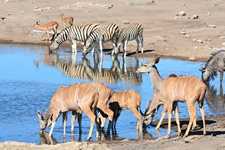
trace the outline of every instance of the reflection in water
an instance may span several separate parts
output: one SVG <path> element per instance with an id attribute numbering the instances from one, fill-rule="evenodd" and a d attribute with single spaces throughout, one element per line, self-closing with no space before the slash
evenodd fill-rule
<path id="1" fill-rule="evenodd" d="M 44 130 L 44 131 L 39 133 L 40 137 L 40 140 L 39 145 L 47 144 L 48 145 L 55 145 L 60 142 L 57 142 L 57 141 L 53 136 L 49 137 L 49 133 L 48 132 Z M 71 138 L 71 142 L 74 141 L 75 141 L 75 137 L 72 131 Z M 81 141 L 81 135 L 83 134 L 79 133 L 79 136 L 78 141 Z M 66 138 L 64 135 L 63 142 L 64 144 L 66 141 L 65 137 Z"/>
<path id="2" fill-rule="evenodd" d="M 99 82 L 103 82 L 114 83 L 119 81 L 117 80 L 121 80 L 123 82 L 128 82 L 134 84 L 138 84 L 142 83 L 142 75 L 139 73 L 138 75 L 135 71 L 139 66 L 139 60 L 140 59 L 136 58 L 136 63 L 135 67 L 131 67 L 127 68 L 126 62 L 126 58 L 123 58 L 123 62 L 122 69 L 120 67 L 120 62 L 117 57 L 113 59 L 112 64 L 110 68 L 102 68 L 102 60 L 103 62 L 102 58 L 99 63 L 99 59 L 94 56 L 93 58 L 94 62 L 93 66 L 91 66 L 90 60 L 87 58 L 83 57 L 82 59 L 82 63 L 77 63 L 76 59 L 77 55 L 73 53 L 71 54 L 71 58 L 68 62 L 64 59 L 60 59 L 58 54 L 56 53 L 52 53 L 49 55 L 49 59 L 60 71 L 64 73 L 63 74 L 72 78 L 87 79 L 93 80 Z"/>
<path id="3" fill-rule="evenodd" d="M 205 98 L 207 102 L 209 107 L 212 108 L 213 111 L 219 114 L 224 113 L 225 113 L 225 95 L 223 95 L 223 88 L 221 83 L 220 86 L 220 92 L 218 96 L 217 93 L 217 89 L 213 86 L 215 85 L 211 86 L 209 84 L 205 84 L 207 85 L 206 91 Z"/>
<path id="4" fill-rule="evenodd" d="M 40 140 L 39 145 L 47 144 L 50 145 L 50 144 L 54 145 L 58 143 L 57 141 L 53 136 L 49 137 L 49 133 L 48 132 L 44 130 L 44 131 L 39 133 L 40 137 Z"/>

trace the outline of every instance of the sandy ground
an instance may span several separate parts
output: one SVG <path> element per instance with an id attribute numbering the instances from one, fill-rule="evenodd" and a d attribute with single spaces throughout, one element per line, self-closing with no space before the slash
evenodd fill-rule
<path id="1" fill-rule="evenodd" d="M 49 1 L 41 0 L 0 0 L 0 13 L 3 18 L 0 22 L 0 43 L 36 44 L 50 46 L 49 42 L 44 41 L 45 37 L 45 33 L 38 29 L 33 28 L 36 21 L 40 20 L 40 24 L 43 25 L 51 21 L 56 21 L 59 23 L 58 34 L 63 28 L 63 22 L 57 17 L 63 12 L 65 17 L 70 16 L 74 17 L 74 25 L 82 25 L 90 23 L 98 23 L 102 26 L 112 22 L 118 24 L 120 28 L 127 26 L 124 22 L 129 23 L 137 22 L 143 24 L 144 30 L 144 53 L 135 54 L 136 46 L 136 42 L 132 41 L 128 43 L 128 55 L 138 57 L 149 57 L 157 54 L 163 57 L 178 58 L 187 60 L 191 57 L 195 57 L 197 61 L 207 61 L 213 49 L 225 47 L 225 21 L 224 17 L 225 5 L 225 1 L 221 0 L 167 0 L 155 1 L 141 0 L 137 1 L 133 0 L 96 0 L 95 3 L 85 0 L 82 1 L 90 3 L 80 3 L 76 0 L 66 0 L 62 1 L 48 0 Z M 119 141 L 110 141 L 90 142 L 80 143 L 79 149 L 98 143 L 98 149 L 107 149 L 106 147 L 113 149 L 225 149 L 224 138 L 225 140 L 225 121 L 223 117 L 215 117 L 213 118 L 207 118 L 207 136 L 202 136 L 201 120 L 199 121 L 200 127 L 187 138 L 173 137 L 167 140 L 154 140 L 146 138 L 138 141 L 129 141 L 125 140 Z M 22 143 L 5 142 L 0 144 L 0 149 L 16 147 L 22 149 L 30 148 L 39 149 L 45 149 L 46 147 Z M 110 42 L 104 44 L 104 48 L 108 50 L 113 47 Z M 57 144 L 58 148 L 67 149 L 65 144 Z M 71 47 L 70 42 L 65 42 L 60 46 Z M 66 144 L 75 149 L 74 142 Z M 181 16 L 180 11 L 185 11 L 186 16 Z M 193 19 L 193 15 L 198 15 L 197 19 Z M 187 126 L 183 125 L 181 129 L 185 130 Z M 182 121 L 187 124 L 188 118 Z M 167 121 L 165 120 L 164 127 L 166 128 Z M 56 147 L 49 146 L 48 148 L 52 149 Z M 79 145 L 79 141 L 75 143 Z"/>

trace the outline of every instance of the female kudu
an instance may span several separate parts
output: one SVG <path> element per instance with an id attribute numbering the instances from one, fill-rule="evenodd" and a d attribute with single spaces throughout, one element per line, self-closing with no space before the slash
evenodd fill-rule
<path id="1" fill-rule="evenodd" d="M 185 133 L 184 137 L 188 136 L 191 126 L 196 117 L 196 107 L 194 103 L 197 101 L 202 115 L 204 129 L 203 133 L 204 135 L 206 134 L 205 123 L 205 115 L 203 107 L 203 103 L 205 94 L 206 86 L 199 78 L 189 76 L 180 78 L 178 77 L 171 77 L 164 79 L 161 78 L 155 65 L 159 62 L 160 58 L 160 57 L 156 56 L 152 58 L 150 62 L 145 63 L 144 65 L 137 69 L 137 72 L 146 73 L 148 72 L 153 85 L 153 88 L 155 88 L 160 91 L 161 94 L 163 98 L 166 102 L 166 105 L 168 113 L 168 132 L 166 138 L 168 138 L 170 134 L 171 120 L 172 106 L 174 102 L 186 102 L 190 115 L 190 119 L 188 127 Z M 180 134 L 178 130 L 178 135 Z"/>
<path id="2" fill-rule="evenodd" d="M 78 84 L 71 85 L 67 87 L 63 87 L 63 86 L 60 87 L 52 98 L 50 102 L 50 104 L 44 115 L 42 116 L 40 111 L 38 111 L 38 115 L 40 119 L 39 121 L 40 125 L 40 131 L 42 131 L 51 125 L 51 129 L 49 133 L 49 136 L 51 136 L 53 129 L 58 118 L 61 114 L 62 113 L 64 114 L 69 111 L 74 111 L 79 112 L 83 110 L 88 117 L 89 117 L 91 121 L 91 125 L 89 133 L 87 140 L 90 140 L 92 133 L 94 124 L 96 117 L 93 112 L 95 112 L 95 110 L 99 97 L 98 91 L 91 85 L 87 83 L 76 83 Z M 64 129 L 64 134 L 65 132 L 65 127 Z M 91 110 L 92 107 L 92 112 Z"/>
<path id="3" fill-rule="evenodd" d="M 130 109 L 135 116 L 136 116 L 138 120 L 137 131 L 139 128 L 140 134 L 141 137 L 142 133 L 142 122 L 141 118 L 142 118 L 140 113 L 138 111 L 138 107 L 141 111 L 140 104 L 141 106 L 141 98 L 139 94 L 135 91 L 131 90 L 123 90 L 125 91 L 118 92 L 114 91 L 111 98 L 110 97 L 109 104 L 108 104 L 110 109 L 114 112 L 113 124 L 115 127 L 116 123 L 116 122 L 122 110 Z M 109 122 L 109 124 L 107 132 L 110 133 L 111 122 Z"/>

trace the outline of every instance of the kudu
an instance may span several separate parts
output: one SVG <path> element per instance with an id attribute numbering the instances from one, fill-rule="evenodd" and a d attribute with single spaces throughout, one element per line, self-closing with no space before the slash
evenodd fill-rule
<path id="1" fill-rule="evenodd" d="M 110 88 L 102 83 L 93 82 L 89 82 L 92 86 L 96 88 L 96 89 L 99 93 L 99 98 L 98 102 L 96 106 L 97 110 L 98 110 L 101 121 L 101 127 L 104 128 L 106 121 L 106 120 L 109 115 L 109 120 L 112 121 L 113 117 L 114 114 L 112 110 L 111 111 L 107 105 L 108 102 L 110 97 L 111 97 L 112 93 Z M 73 119 L 74 121 L 72 121 L 72 128 L 74 125 L 74 123 L 75 119 Z M 78 117 L 78 122 L 81 119 L 79 115 Z"/>
<path id="2" fill-rule="evenodd" d="M 44 115 L 43 114 L 42 116 L 40 111 L 38 111 L 38 115 L 40 119 L 39 121 L 40 125 L 40 131 L 42 131 L 51 125 L 51 129 L 49 133 L 49 136 L 51 136 L 53 129 L 58 118 L 61 114 L 61 113 L 65 114 L 69 111 L 78 112 L 78 113 L 82 111 L 83 110 L 85 114 L 89 117 L 91 121 L 91 125 L 89 133 L 87 140 L 90 140 L 92 133 L 94 124 L 96 117 L 94 113 L 99 97 L 98 91 L 91 85 L 87 83 L 81 83 L 83 82 L 65 87 L 61 86 L 52 98 L 50 102 L 50 104 Z M 63 117 L 63 121 L 65 118 L 67 117 Z M 65 133 L 65 127 L 64 129 L 64 135 Z"/>
<path id="3" fill-rule="evenodd" d="M 213 79 L 214 81 L 214 77 L 217 75 L 217 71 L 221 72 L 220 73 L 220 84 L 222 84 L 223 76 L 223 74 L 225 70 L 225 52 L 224 50 L 220 50 L 220 51 L 215 52 L 211 54 L 212 56 L 208 59 L 207 63 L 206 63 L 204 68 L 201 66 L 202 69 L 198 69 L 202 72 L 202 80 L 205 82 L 209 81 L 209 79 Z"/>
<path id="4" fill-rule="evenodd" d="M 168 130 L 166 138 L 168 138 L 171 132 L 171 120 L 172 106 L 174 102 L 186 102 L 190 116 L 190 119 L 188 127 L 185 133 L 184 137 L 188 136 L 191 126 L 196 117 L 196 107 L 194 103 L 197 101 L 201 111 L 204 129 L 203 133 L 204 135 L 206 134 L 205 123 L 205 115 L 203 107 L 203 103 L 206 89 L 206 86 L 203 81 L 196 77 L 189 76 L 180 78 L 178 77 L 171 77 L 164 79 L 162 79 L 155 65 L 159 62 L 160 58 L 161 57 L 155 56 L 151 59 L 151 61 L 144 64 L 144 65 L 137 69 L 137 72 L 146 73 L 148 72 L 151 80 L 152 82 L 153 88 L 155 88 L 160 91 L 161 95 L 166 102 L 166 105 L 168 113 Z M 180 134 L 178 130 L 178 135 Z"/>
<path id="5" fill-rule="evenodd" d="M 139 129 L 139 130 L 142 135 L 142 117 L 140 113 L 138 112 L 138 108 L 139 108 L 141 112 L 141 98 L 139 94 L 136 91 L 132 90 L 126 90 L 119 92 L 115 91 L 113 92 L 108 104 L 110 109 L 114 112 L 113 120 L 112 125 L 112 127 L 116 125 L 116 122 L 122 110 L 130 109 L 132 112 L 137 118 L 138 119 L 137 130 Z M 108 128 L 107 133 L 110 133 L 111 122 L 109 122 L 109 124 Z"/>

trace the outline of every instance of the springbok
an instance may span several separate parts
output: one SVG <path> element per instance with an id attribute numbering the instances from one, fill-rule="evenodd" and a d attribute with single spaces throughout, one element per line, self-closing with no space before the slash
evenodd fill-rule
<path id="1" fill-rule="evenodd" d="M 198 69 L 202 72 L 202 80 L 205 82 L 209 81 L 209 79 L 213 79 L 214 81 L 214 77 L 217 75 L 217 71 L 221 72 L 220 73 L 220 84 L 222 84 L 223 77 L 223 73 L 225 70 L 225 60 L 224 62 L 225 56 L 225 52 L 224 50 L 220 50 L 220 51 L 215 52 L 211 54 L 212 56 L 208 59 L 207 63 L 206 63 L 204 68 L 201 66 L 202 69 Z"/>
<path id="2" fill-rule="evenodd" d="M 144 73 L 149 73 L 150 78 L 152 82 L 152 86 L 158 90 L 159 90 L 163 98 L 166 102 L 166 105 L 168 113 L 168 129 L 167 136 L 164 138 L 169 138 L 169 136 L 171 132 L 171 120 L 172 106 L 174 102 L 186 102 L 190 116 L 190 119 L 188 127 L 185 133 L 184 137 L 188 136 L 191 126 L 196 117 L 196 107 L 194 103 L 197 101 L 201 111 L 204 129 L 203 133 L 204 135 L 206 134 L 205 123 L 205 115 L 203 107 L 203 103 L 206 89 L 206 85 L 199 78 L 190 76 L 184 77 L 178 78 L 180 77 L 171 77 L 164 79 L 162 79 L 155 65 L 159 62 L 160 58 L 161 57 L 155 56 L 150 60 L 151 61 L 144 64 L 144 65 L 137 69 L 137 72 Z M 180 135 L 179 131 L 178 130 L 178 135 Z M 166 113 L 161 114 L 164 116 L 165 114 Z"/>
<path id="3" fill-rule="evenodd" d="M 46 33 L 46 41 L 50 41 L 51 44 L 51 41 L 49 39 L 49 30 L 52 29 L 53 29 L 54 33 L 54 40 L 57 36 L 57 29 L 59 25 L 57 22 L 53 21 L 46 24 L 42 26 L 38 23 L 40 23 L 40 21 L 37 21 L 35 25 L 34 24 L 33 28 L 39 27 L 38 28 L 45 31 Z"/>
<path id="4" fill-rule="evenodd" d="M 69 22 L 72 27 L 74 18 L 72 17 L 63 18 L 63 15 L 65 14 L 59 14 L 61 15 L 57 18 L 60 18 L 64 24 L 64 30 L 65 28 L 66 22 Z"/>
<path id="5" fill-rule="evenodd" d="M 112 124 L 112 128 L 114 125 L 114 127 L 116 126 L 116 122 L 122 110 L 130 109 L 132 112 L 137 118 L 138 119 L 137 130 L 139 129 L 139 130 L 142 135 L 142 117 L 140 113 L 138 112 L 138 108 L 139 108 L 141 112 L 141 98 L 139 94 L 136 91 L 132 90 L 126 90 L 119 92 L 115 91 L 113 92 L 108 104 L 110 109 L 114 112 L 113 120 Z M 108 128 L 107 133 L 110 133 L 111 122 L 109 122 L 109 124 Z"/>
<path id="6" fill-rule="evenodd" d="M 89 133 L 87 140 L 90 140 L 92 133 L 94 124 L 96 117 L 94 113 L 99 97 L 98 91 L 91 85 L 87 83 L 81 83 L 83 82 L 65 87 L 61 86 L 52 98 L 50 102 L 50 104 L 44 115 L 43 116 L 39 110 L 37 113 L 40 119 L 39 121 L 40 125 L 40 131 L 42 131 L 51 125 L 51 129 L 49 133 L 49 136 L 51 136 L 53 129 L 58 118 L 61 114 L 65 115 L 68 111 L 75 111 L 79 113 L 83 110 L 85 114 L 89 117 L 91 121 L 91 125 Z M 64 135 L 65 133 L 65 124 L 63 124 L 64 128 Z M 66 118 L 64 115 L 63 119 L 64 121 Z"/>

